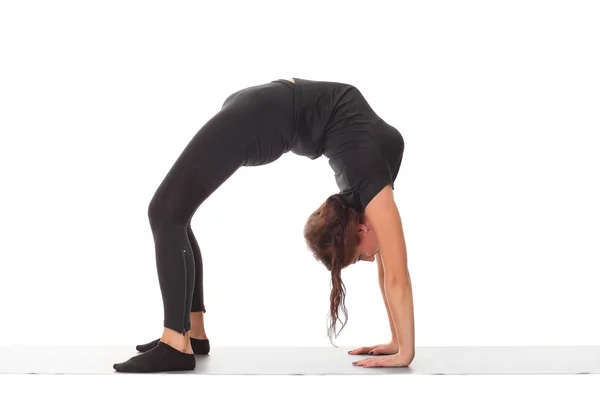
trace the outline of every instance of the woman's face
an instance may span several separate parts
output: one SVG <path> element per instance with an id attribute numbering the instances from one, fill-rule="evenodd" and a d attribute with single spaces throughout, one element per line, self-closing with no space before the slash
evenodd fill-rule
<path id="1" fill-rule="evenodd" d="M 377 254 L 379 250 L 376 236 L 374 230 L 373 230 L 369 220 L 365 217 L 365 223 L 358 226 L 360 241 L 359 245 L 356 251 L 353 263 L 360 261 L 366 261 L 373 262 L 375 259 L 375 254 Z"/>

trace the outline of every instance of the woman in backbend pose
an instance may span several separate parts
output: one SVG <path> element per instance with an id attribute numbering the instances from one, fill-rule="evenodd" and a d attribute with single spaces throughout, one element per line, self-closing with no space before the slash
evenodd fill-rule
<path id="1" fill-rule="evenodd" d="M 353 364 L 366 367 L 401 367 L 409 365 L 415 357 L 413 301 L 402 222 L 392 192 L 403 156 L 404 142 L 401 133 L 377 115 L 357 88 L 349 84 L 293 78 L 277 80 L 237 91 L 226 99 L 220 111 L 205 124 L 191 140 L 161 183 L 149 204 L 148 215 L 153 235 L 159 283 L 164 307 L 164 330 L 161 338 L 136 347 L 142 353 L 114 366 L 118 372 L 155 372 L 195 369 L 195 354 L 207 354 L 211 348 L 204 329 L 203 266 L 200 249 L 190 226 L 192 217 L 199 206 L 240 167 L 264 165 L 275 161 L 288 151 L 313 159 L 325 154 L 334 173 L 340 192 L 330 196 L 310 216 L 304 227 L 306 243 L 313 254 L 331 272 L 330 321 L 328 332 L 330 339 L 334 333 L 340 305 L 347 321 L 347 311 L 344 304 L 345 288 L 341 279 L 341 269 L 358 261 L 377 261 L 380 287 L 386 308 L 391 331 L 390 343 L 356 349 L 351 354 L 385 354 L 389 356 L 363 359 Z"/>

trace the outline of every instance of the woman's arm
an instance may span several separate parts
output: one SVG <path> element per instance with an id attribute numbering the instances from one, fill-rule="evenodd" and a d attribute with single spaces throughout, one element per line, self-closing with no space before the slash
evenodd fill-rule
<path id="1" fill-rule="evenodd" d="M 402 224 L 399 212 L 394 200 L 391 185 L 387 185 L 371 200 L 365 209 L 365 214 L 371 222 L 376 235 L 384 269 L 384 282 L 385 294 L 392 319 L 399 348 L 402 355 L 409 358 L 413 358 L 415 353 L 414 334 L 414 319 L 413 298 L 410 277 L 407 265 L 407 255 L 406 246 Z"/>
<path id="2" fill-rule="evenodd" d="M 385 276 L 384 271 L 383 263 L 381 257 L 381 256 L 378 252 L 376 255 L 376 260 L 378 267 L 378 277 L 379 285 L 383 299 L 385 305 L 390 327 L 392 337 L 391 341 L 398 343 L 397 337 L 396 336 L 396 332 L 391 312 L 388 303 L 387 297 L 385 292 L 384 277 Z"/>

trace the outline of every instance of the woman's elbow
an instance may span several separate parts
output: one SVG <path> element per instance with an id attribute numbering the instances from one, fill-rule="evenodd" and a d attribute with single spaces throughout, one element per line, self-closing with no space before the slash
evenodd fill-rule
<path id="1" fill-rule="evenodd" d="M 384 277 L 384 284 L 387 290 L 402 290 L 405 288 L 410 286 L 410 278 L 408 274 L 396 273 L 386 273 Z"/>

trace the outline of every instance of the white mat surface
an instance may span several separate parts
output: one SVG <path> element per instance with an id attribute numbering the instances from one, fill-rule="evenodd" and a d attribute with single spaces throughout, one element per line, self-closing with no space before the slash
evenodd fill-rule
<path id="1" fill-rule="evenodd" d="M 569 346 L 557 347 L 417 347 L 415 360 L 408 368 L 363 368 L 352 365 L 352 361 L 374 356 L 354 356 L 346 353 L 353 348 L 347 347 L 213 347 L 208 356 L 196 356 L 196 370 L 176 373 L 194 374 L 259 375 L 313 375 L 380 374 L 581 374 L 600 374 L 600 347 Z M 113 363 L 122 362 L 138 354 L 134 346 L 103 347 L 51 346 L 0 346 L 0 374 L 118 374 L 112 367 Z"/>

